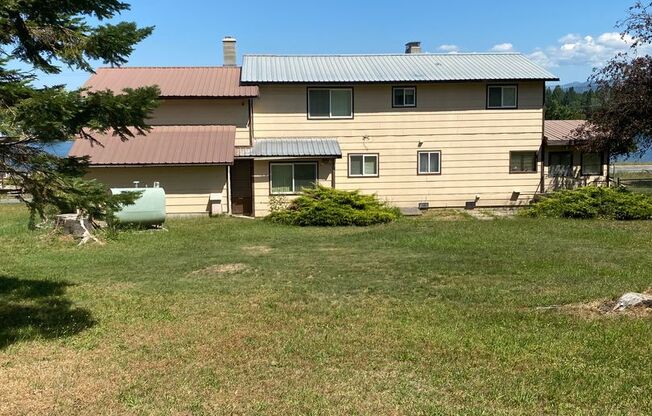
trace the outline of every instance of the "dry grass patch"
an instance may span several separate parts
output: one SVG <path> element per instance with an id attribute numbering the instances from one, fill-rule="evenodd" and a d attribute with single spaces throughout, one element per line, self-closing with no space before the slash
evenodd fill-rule
<path id="1" fill-rule="evenodd" d="M 556 310 L 561 312 L 588 319 L 608 317 L 616 317 L 623 316 L 633 318 L 640 318 L 652 316 L 652 308 L 644 305 L 641 305 L 621 310 L 615 310 L 618 301 L 612 299 L 604 300 L 604 299 L 587 302 L 562 305 L 555 305 L 548 307 L 536 308 L 540 310 Z M 642 293 L 648 294 L 652 294 L 652 290 L 648 289 Z"/>
<path id="2" fill-rule="evenodd" d="M 244 246 L 243 245 L 242 250 L 249 254 L 256 255 L 264 255 L 269 254 L 272 252 L 272 248 L 266 245 L 253 245 L 251 246 Z"/>
<path id="3" fill-rule="evenodd" d="M 427 211 L 422 215 L 425 217 L 430 218 L 442 221 L 457 221 L 464 220 L 469 218 L 469 214 L 463 210 L 457 209 L 432 209 Z"/>
<path id="4" fill-rule="evenodd" d="M 187 274 L 189 277 L 198 276 L 212 276 L 216 275 L 229 274 L 241 272 L 249 269 L 249 267 L 242 263 L 226 263 L 224 264 L 217 264 L 193 271 Z"/>

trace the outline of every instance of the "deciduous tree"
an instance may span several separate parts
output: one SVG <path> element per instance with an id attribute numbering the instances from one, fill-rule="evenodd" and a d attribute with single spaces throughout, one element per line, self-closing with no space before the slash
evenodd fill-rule
<path id="1" fill-rule="evenodd" d="M 627 18 L 617 25 L 622 28 L 622 38 L 631 41 L 631 48 L 629 52 L 619 54 L 592 75 L 590 81 L 595 88 L 600 105 L 590 116 L 586 125 L 574 133 L 580 138 L 589 139 L 584 141 L 586 147 L 592 150 L 605 150 L 614 155 L 625 155 L 638 152 L 644 152 L 652 147 L 652 57 L 647 53 L 652 45 L 652 2 L 648 3 L 637 2 L 630 9 Z"/>

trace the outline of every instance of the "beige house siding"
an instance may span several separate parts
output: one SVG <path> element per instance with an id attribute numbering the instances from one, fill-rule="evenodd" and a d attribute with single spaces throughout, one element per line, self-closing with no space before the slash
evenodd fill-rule
<path id="1" fill-rule="evenodd" d="M 354 118 L 345 120 L 308 120 L 307 115 L 307 85 L 260 85 L 260 98 L 254 101 L 254 137 L 333 137 L 338 140 L 342 149 L 343 158 L 336 161 L 335 183 L 337 188 L 374 193 L 393 204 L 403 207 L 414 207 L 420 202 L 429 202 L 431 207 L 457 207 L 478 197 L 478 206 L 524 204 L 540 188 L 540 163 L 537 173 L 509 174 L 509 151 L 527 150 L 539 151 L 542 139 L 543 101 L 543 82 L 520 82 L 518 93 L 518 109 L 500 110 L 486 110 L 486 83 L 461 83 L 417 84 L 417 108 L 391 108 L 392 85 L 388 84 L 378 85 L 370 84 L 353 86 Z M 379 153 L 379 177 L 348 178 L 348 153 Z M 417 175 L 417 153 L 421 150 L 441 150 L 441 175 Z M 255 194 L 257 213 L 262 212 L 267 191 L 258 186 Z M 517 201 L 510 200 L 514 191 L 521 193 Z"/>
<path id="2" fill-rule="evenodd" d="M 545 188 L 546 192 L 562 189 L 575 188 L 580 186 L 593 185 L 606 185 L 608 170 L 608 161 L 606 155 L 603 155 L 602 175 L 581 175 L 581 162 L 582 152 L 574 148 L 566 146 L 548 146 L 546 149 L 544 172 L 545 176 Z M 572 176 L 567 177 L 549 176 L 549 153 L 558 151 L 571 151 L 572 155 L 572 161 L 573 167 Z"/>
<path id="3" fill-rule="evenodd" d="M 331 186 L 333 178 L 333 161 L 320 159 L 314 160 L 307 160 L 254 160 L 254 176 L 253 180 L 254 200 L 254 216 L 259 217 L 269 214 L 269 207 L 271 188 L 271 184 L 269 174 L 270 170 L 269 163 L 306 162 L 316 162 L 318 167 L 318 183 L 324 186 Z M 296 197 L 295 195 L 283 195 L 278 197 L 286 201 L 290 201 Z"/>
<path id="4" fill-rule="evenodd" d="M 249 118 L 249 106 L 248 99 L 172 99 L 162 100 L 159 107 L 155 109 L 149 121 L 151 125 L 236 125 L 236 146 L 246 146 L 250 145 Z"/>
<path id="5" fill-rule="evenodd" d="M 177 166 L 173 167 L 92 167 L 86 176 L 97 179 L 110 187 L 117 187 L 130 188 L 134 186 L 132 181 L 139 181 L 141 186 L 151 186 L 157 180 L 166 193 L 166 213 L 171 214 L 208 214 L 210 193 L 222 193 L 222 210 L 226 213 L 227 203 L 226 181 L 227 182 L 226 166 L 196 167 L 186 167 Z"/>

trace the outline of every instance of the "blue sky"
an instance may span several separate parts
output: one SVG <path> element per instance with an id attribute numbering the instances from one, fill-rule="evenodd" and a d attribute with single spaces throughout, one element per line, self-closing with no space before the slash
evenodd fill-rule
<path id="1" fill-rule="evenodd" d="M 239 60 L 244 53 L 307 54 L 314 53 L 387 53 L 403 52 L 404 42 L 419 40 L 425 52 L 479 52 L 492 50 L 517 51 L 528 55 L 560 77 L 562 83 L 586 80 L 592 69 L 628 46 L 616 34 L 615 23 L 624 17 L 633 0 L 575 0 L 538 2 L 505 0 L 495 1 L 400 1 L 378 0 L 371 2 L 331 0 L 327 2 L 301 1 L 267 1 L 131 0 L 132 9 L 121 16 L 118 20 L 134 20 L 140 25 L 156 25 L 153 35 L 138 45 L 129 62 L 131 66 L 222 65 L 221 38 L 225 35 L 236 36 Z M 40 84 L 66 84 L 72 88 L 80 86 L 89 75 L 65 69 L 59 76 L 40 76 Z"/>

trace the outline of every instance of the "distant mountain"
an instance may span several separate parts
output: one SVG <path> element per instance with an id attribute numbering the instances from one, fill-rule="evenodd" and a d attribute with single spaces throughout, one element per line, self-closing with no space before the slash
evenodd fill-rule
<path id="1" fill-rule="evenodd" d="M 561 88 L 565 90 L 572 88 L 576 91 L 574 92 L 582 93 L 591 89 L 591 84 L 587 81 L 582 82 L 576 81 L 577 82 L 573 82 L 566 84 L 561 85 Z"/>

